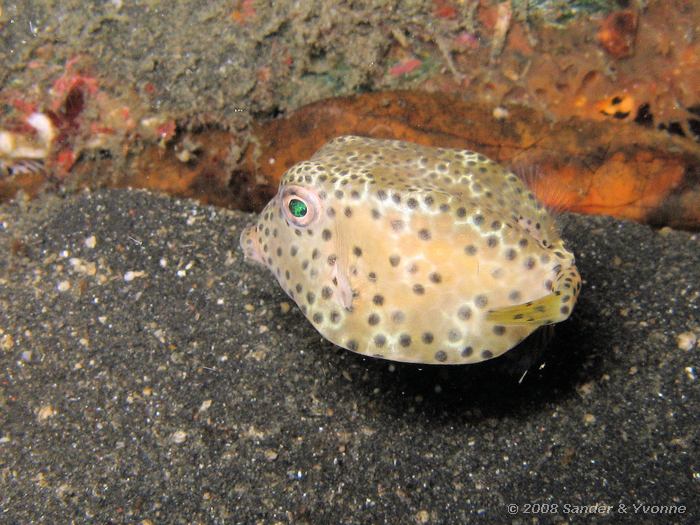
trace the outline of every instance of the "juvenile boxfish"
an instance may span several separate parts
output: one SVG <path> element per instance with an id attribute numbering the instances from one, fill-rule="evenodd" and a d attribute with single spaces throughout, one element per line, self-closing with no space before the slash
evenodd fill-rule
<path id="1" fill-rule="evenodd" d="M 283 175 L 278 192 L 258 218 L 240 237 L 245 256 L 266 266 L 316 329 L 334 344 L 361 354 L 397 361 L 440 364 L 473 363 L 493 358 L 511 349 L 539 327 L 565 320 L 571 313 L 582 284 L 571 252 L 565 248 L 551 216 L 518 177 L 476 151 L 426 147 L 401 141 L 345 136 L 330 141 L 308 160 L 296 164 Z"/>

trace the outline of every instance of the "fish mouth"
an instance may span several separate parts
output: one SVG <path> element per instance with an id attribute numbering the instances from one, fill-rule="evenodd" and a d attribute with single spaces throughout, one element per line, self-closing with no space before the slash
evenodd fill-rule
<path id="1" fill-rule="evenodd" d="M 245 228 L 241 234 L 240 239 L 240 245 L 243 251 L 245 260 L 255 262 L 265 266 L 264 260 L 262 256 L 262 251 L 260 247 L 258 235 L 257 234 L 256 225 L 250 225 Z"/>

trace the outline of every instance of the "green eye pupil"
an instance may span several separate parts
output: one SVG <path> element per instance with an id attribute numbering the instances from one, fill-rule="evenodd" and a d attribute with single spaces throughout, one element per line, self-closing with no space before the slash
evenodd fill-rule
<path id="1" fill-rule="evenodd" d="M 291 213 L 294 217 L 300 218 L 304 217 L 307 213 L 308 209 L 306 204 L 302 201 L 298 199 L 292 199 L 289 203 L 289 209 Z"/>

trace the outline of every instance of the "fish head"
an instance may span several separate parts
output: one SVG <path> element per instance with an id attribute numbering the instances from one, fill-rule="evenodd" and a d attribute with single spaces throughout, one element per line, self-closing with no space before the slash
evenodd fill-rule
<path id="1" fill-rule="evenodd" d="M 337 244 L 343 239 L 342 228 L 343 224 L 336 221 L 333 194 L 329 195 L 330 186 L 326 183 L 330 177 L 322 165 L 311 161 L 306 161 L 296 165 L 283 176 L 277 193 L 265 207 L 254 224 L 247 227 L 241 234 L 240 243 L 246 259 L 262 264 L 274 274 L 280 284 L 306 315 L 316 297 L 328 299 L 328 284 L 336 288 L 335 295 L 343 294 L 345 304 L 350 306 L 351 294 L 347 281 L 335 276 L 334 268 L 339 250 Z"/>

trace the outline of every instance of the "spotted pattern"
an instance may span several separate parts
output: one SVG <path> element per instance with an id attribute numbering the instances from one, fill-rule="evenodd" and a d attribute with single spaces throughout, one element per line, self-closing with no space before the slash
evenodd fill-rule
<path id="1" fill-rule="evenodd" d="M 337 345 L 362 354 L 400 361 L 443 364 L 476 362 L 496 357 L 516 345 L 540 326 L 565 320 L 573 310 L 581 285 L 572 254 L 566 249 L 550 216 L 520 179 L 481 154 L 468 151 L 425 147 L 403 142 L 348 136 L 332 140 L 311 158 L 292 167 L 283 176 L 278 193 L 253 224 L 242 233 L 241 244 L 247 258 L 266 265 L 318 331 Z M 295 218 L 286 207 L 291 197 L 307 203 L 307 215 Z"/>

